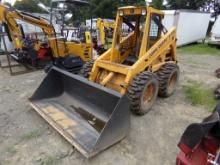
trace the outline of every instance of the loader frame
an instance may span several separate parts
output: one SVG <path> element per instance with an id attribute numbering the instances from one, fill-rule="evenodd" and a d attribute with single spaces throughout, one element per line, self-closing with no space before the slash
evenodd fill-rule
<path id="1" fill-rule="evenodd" d="M 146 70 L 156 72 L 160 67 L 166 63 L 176 63 L 176 29 L 174 28 L 167 32 L 164 28 L 164 34 L 162 34 L 162 24 L 159 32 L 160 37 L 154 45 L 148 49 L 149 40 L 141 40 L 141 46 L 137 61 L 131 66 L 125 65 L 123 63 L 130 54 L 131 50 L 126 51 L 123 55 L 120 51 L 120 47 L 126 44 L 126 40 L 127 41 L 136 34 L 131 34 L 124 38 L 119 43 L 119 34 L 121 31 L 120 25 L 121 27 L 123 20 L 123 16 L 133 16 L 146 14 L 145 24 L 143 38 L 149 38 L 150 28 L 153 15 L 157 15 L 161 21 L 164 16 L 164 13 L 151 7 L 124 7 L 118 9 L 116 20 L 116 26 L 113 39 L 112 47 L 95 61 L 93 68 L 90 74 L 89 80 L 100 84 L 104 86 L 109 87 L 121 93 L 121 94 L 125 94 L 130 83 L 135 76 L 139 73 Z"/>
<path id="2" fill-rule="evenodd" d="M 89 158 L 123 139 L 128 134 L 130 123 L 130 110 L 139 115 L 143 115 L 149 112 L 159 94 L 167 97 L 171 96 L 175 89 L 179 75 L 179 69 L 176 58 L 176 31 L 174 27 L 168 32 L 161 23 L 163 17 L 163 13 L 150 7 L 125 7 L 118 9 L 112 47 L 98 58 L 95 62 L 91 61 L 84 65 L 80 76 L 72 74 L 54 67 L 50 70 L 46 77 L 30 99 L 31 106 L 51 125 L 73 145 L 85 156 Z M 129 28 L 129 32 L 124 32 L 122 28 L 124 22 Z M 151 35 L 152 24 L 157 29 Z M 159 92 L 159 84 L 162 90 Z"/>

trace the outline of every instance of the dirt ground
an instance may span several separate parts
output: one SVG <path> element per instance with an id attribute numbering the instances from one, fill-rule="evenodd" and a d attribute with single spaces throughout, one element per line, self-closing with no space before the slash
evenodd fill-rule
<path id="1" fill-rule="evenodd" d="M 143 117 L 137 117 L 131 114 L 131 127 L 129 135 L 119 143 L 111 147 L 90 160 L 86 159 L 67 142 L 36 113 L 29 105 L 27 100 L 38 86 L 44 77 L 44 73 L 39 71 L 17 76 L 9 76 L 6 70 L 0 69 L 0 165 L 14 164 L 29 165 L 45 165 L 60 164 L 71 165 L 75 164 L 80 165 L 82 164 L 87 165 L 108 165 L 112 164 L 117 165 L 140 165 L 144 164 L 159 165 L 168 165 L 175 164 L 175 159 L 178 152 L 177 144 L 185 128 L 192 122 L 199 122 L 211 112 L 203 107 L 196 107 L 191 105 L 185 98 L 183 91 L 183 86 L 189 80 L 195 80 L 203 82 L 209 87 L 214 87 L 220 81 L 214 75 L 213 71 L 220 66 L 220 57 L 205 55 L 194 55 L 179 55 L 179 63 L 181 70 L 181 74 L 180 83 L 176 92 L 173 96 L 167 99 L 158 99 L 152 111 Z"/>

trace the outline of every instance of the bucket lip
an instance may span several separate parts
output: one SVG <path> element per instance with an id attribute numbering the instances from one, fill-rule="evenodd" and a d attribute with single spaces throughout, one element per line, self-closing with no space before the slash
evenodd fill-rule
<path id="1" fill-rule="evenodd" d="M 99 151 L 93 151 L 85 149 L 83 146 L 74 139 L 73 138 L 69 138 L 69 136 L 67 136 L 65 130 L 64 132 L 61 128 L 60 129 L 58 125 L 57 127 L 57 124 L 52 121 L 48 116 L 43 113 L 39 107 L 34 101 L 30 101 L 29 103 L 32 108 L 45 120 L 47 121 L 52 128 L 56 130 L 59 134 L 63 136 L 65 140 L 66 140 L 72 145 L 84 156 L 88 159 L 96 155 Z"/>
<path id="2" fill-rule="evenodd" d="M 116 97 L 120 97 L 124 96 L 120 93 L 116 91 L 109 88 L 103 86 L 97 83 L 95 83 L 83 77 L 69 72 L 61 69 L 55 66 L 53 66 L 48 73 L 48 74 L 54 70 L 62 73 L 70 77 L 82 82 L 90 85 L 96 88 L 98 88 L 104 91 L 116 96 Z"/>

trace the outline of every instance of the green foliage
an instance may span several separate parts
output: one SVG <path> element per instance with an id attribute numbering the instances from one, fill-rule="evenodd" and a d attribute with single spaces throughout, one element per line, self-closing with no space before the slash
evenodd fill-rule
<path id="1" fill-rule="evenodd" d="M 184 91 L 186 98 L 192 105 L 197 106 L 197 105 L 204 106 L 208 108 L 212 108 L 216 105 L 217 101 L 214 98 L 213 94 L 213 90 L 209 88 L 201 83 L 196 81 L 189 81 L 187 85 L 184 86 Z"/>
<path id="2" fill-rule="evenodd" d="M 205 0 L 168 0 L 168 4 L 170 5 L 170 8 L 175 9 L 193 9 L 195 10 L 202 6 L 203 6 L 203 4 L 207 1 Z"/>
<path id="3" fill-rule="evenodd" d="M 41 136 L 42 134 L 42 133 L 39 129 L 35 129 L 30 132 L 23 134 L 19 139 L 19 143 L 22 142 L 29 141 L 27 140 L 35 139 Z"/>
<path id="4" fill-rule="evenodd" d="M 90 0 L 90 5 L 89 10 L 90 18 L 91 16 L 95 18 L 95 17 L 110 18 L 114 18 L 118 7 L 125 6 L 129 6 L 133 5 L 136 6 L 141 5 L 145 5 L 145 0 L 122 0 L 118 1 L 112 0 L 101 0 L 103 1 L 97 0 Z"/>
<path id="5" fill-rule="evenodd" d="M 88 12 L 90 12 L 91 16 L 94 17 L 98 17 L 102 16 L 104 18 L 113 18 L 115 14 L 115 8 L 117 7 L 117 3 L 116 1 L 108 0 L 102 0 L 104 1 L 96 0 L 91 0 L 90 3 L 90 7 Z"/>
<path id="6" fill-rule="evenodd" d="M 121 6 L 134 5 L 143 5 L 145 4 L 145 0 L 123 0 L 119 1 L 111 0 L 101 0 L 103 1 L 97 0 L 89 0 L 90 4 L 87 6 L 82 6 L 84 7 L 68 4 L 68 9 L 73 12 L 75 21 L 76 20 L 84 20 L 90 18 L 100 17 L 105 18 L 114 18 L 117 8 Z M 40 12 L 38 13 L 44 12 L 36 5 L 40 2 L 41 2 L 47 6 L 49 6 L 50 2 L 50 0 L 24 0 L 20 1 L 16 1 L 15 5 L 14 6 L 16 9 L 29 12 Z"/>
<path id="7" fill-rule="evenodd" d="M 163 2 L 163 0 L 153 0 L 152 5 L 154 7 L 158 9 L 164 9 Z"/>
<path id="8" fill-rule="evenodd" d="M 11 7 L 11 3 L 7 2 L 4 2 L 4 5 L 10 7 Z"/>
<path id="9" fill-rule="evenodd" d="M 145 5 L 145 0 L 122 0 L 118 2 L 119 7 L 120 6 L 133 5 Z"/>
<path id="10" fill-rule="evenodd" d="M 84 21 L 85 19 L 96 18 L 100 17 L 103 18 L 110 18 L 114 19 L 116 14 L 117 8 L 121 6 L 136 5 L 143 5 L 145 4 L 145 0 L 126 0 L 122 1 L 108 0 L 101 0 L 103 1 L 97 0 L 89 0 L 90 4 L 87 6 L 82 7 L 73 5 L 71 8 L 69 5 L 69 10 L 73 12 L 74 18 L 74 22 L 78 21 Z"/>
<path id="11" fill-rule="evenodd" d="M 35 129 L 31 131 L 20 136 L 15 143 L 10 145 L 6 147 L 5 151 L 12 156 L 16 154 L 18 151 L 19 150 L 15 147 L 19 144 L 23 142 L 26 142 L 30 140 L 35 139 L 41 136 L 42 135 L 42 131 L 39 130 L 39 129 Z M 44 161 L 46 162 L 45 165 L 50 164 L 50 162 L 51 162 L 55 161 L 49 157 L 50 158 L 48 158 Z"/>
<path id="12" fill-rule="evenodd" d="M 11 156 L 16 154 L 17 152 L 17 150 L 14 145 L 10 145 L 12 146 L 8 146 L 6 149 L 6 152 L 10 154 Z"/>
<path id="13" fill-rule="evenodd" d="M 85 21 L 85 19 L 95 18 L 99 17 L 104 18 L 114 18 L 118 7 L 122 6 L 141 5 L 145 5 L 145 0 L 117 0 L 119 1 L 111 0 L 89 0 L 89 4 L 88 6 L 84 6 L 82 7 L 69 4 L 68 5 L 68 9 L 73 12 L 74 18 L 74 22 L 78 21 L 79 22 Z M 51 6 L 50 5 L 51 0 L 23 0 L 21 1 L 16 1 L 14 7 L 19 10 L 30 12 L 35 12 L 42 13 L 45 12 L 36 5 L 40 2 L 41 2 L 47 6 Z M 197 9 L 204 4 L 206 0 L 168 0 L 169 5 L 171 9 Z M 153 0 L 152 5 L 154 7 L 158 9 L 166 9 L 163 5 L 163 0 Z"/>
<path id="14" fill-rule="evenodd" d="M 50 5 L 50 0 L 23 0 L 21 1 L 16 1 L 14 5 L 14 9 L 15 7 L 16 9 L 28 12 L 37 13 L 41 13 L 45 12 L 36 5 L 40 2 L 48 6 Z"/>
<path id="15" fill-rule="evenodd" d="M 59 160 L 59 159 L 54 156 L 48 156 L 39 164 L 42 165 L 54 165 L 58 164 Z"/>
<path id="16" fill-rule="evenodd" d="M 178 49 L 178 53 L 183 54 L 192 54 L 207 55 L 220 56 L 220 52 L 219 49 L 218 49 L 215 47 L 211 46 L 207 44 L 193 44 L 191 45 L 182 47 Z"/>

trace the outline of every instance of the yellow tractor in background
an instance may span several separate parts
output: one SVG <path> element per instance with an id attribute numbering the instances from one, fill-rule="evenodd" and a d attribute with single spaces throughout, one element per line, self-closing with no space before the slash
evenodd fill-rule
<path id="1" fill-rule="evenodd" d="M 112 46 L 109 50 L 104 53 L 94 62 L 86 63 L 82 69 L 81 73 L 86 78 L 66 72 L 55 67 L 52 68 L 40 86 L 30 99 L 30 104 L 40 115 L 85 156 L 89 158 L 101 151 L 123 139 L 127 134 L 129 130 L 130 120 L 130 110 L 138 115 L 143 115 L 150 111 L 159 93 L 160 97 L 169 97 L 175 91 L 179 77 L 179 68 L 177 64 L 176 49 L 176 28 L 171 28 L 168 32 L 162 24 L 164 13 L 151 7 L 136 7 L 130 6 L 118 8 Z M 131 30 L 125 37 L 122 33 L 122 24 L 126 24 Z"/>
<path id="2" fill-rule="evenodd" d="M 10 7 L 0 4 L 0 21 L 4 26 L 6 32 L 10 40 L 13 44 L 16 50 L 10 54 L 16 61 L 27 64 L 32 65 L 40 62 L 46 60 L 52 61 L 54 65 L 60 68 L 75 72 L 78 72 L 81 68 L 84 62 L 92 60 L 92 47 L 91 38 L 90 34 L 87 34 L 86 43 L 82 43 L 66 41 L 64 37 L 60 36 L 60 37 L 56 34 L 55 30 L 52 24 L 49 23 L 46 19 L 39 17 L 34 16 L 28 13 L 18 11 Z M 35 26 L 41 28 L 46 40 L 43 41 L 39 39 L 38 35 L 34 33 L 32 38 L 28 37 L 29 34 L 26 35 L 21 25 L 17 23 L 18 20 Z"/>
<path id="3" fill-rule="evenodd" d="M 110 48 L 111 44 L 111 39 L 113 38 L 113 34 L 115 26 L 115 22 L 114 21 L 106 20 L 99 18 L 98 17 L 96 24 L 96 41 L 94 43 L 94 47 L 97 51 L 100 55 L 101 54 Z"/>

